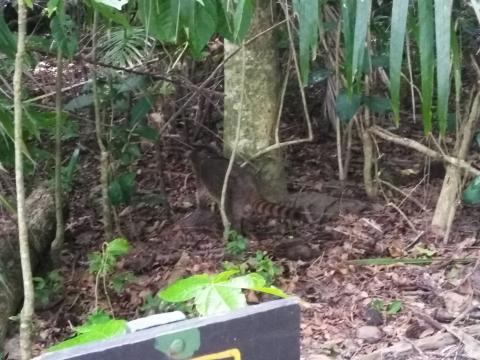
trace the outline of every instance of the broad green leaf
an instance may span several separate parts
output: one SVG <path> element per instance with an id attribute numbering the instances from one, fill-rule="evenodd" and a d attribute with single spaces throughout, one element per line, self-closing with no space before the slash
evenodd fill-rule
<path id="1" fill-rule="evenodd" d="M 171 8 L 171 0 L 143 0 L 137 2 L 139 18 L 147 30 L 147 34 L 154 37 L 158 40 L 164 42 L 176 42 L 176 25 L 178 21 L 178 14 L 174 14 Z"/>
<path id="2" fill-rule="evenodd" d="M 252 0 L 241 0 L 236 4 L 236 8 L 235 10 L 233 24 L 234 22 L 234 41 L 237 43 L 241 42 L 245 37 L 248 32 L 252 17 L 253 11 L 253 7 Z"/>
<path id="3" fill-rule="evenodd" d="M 257 287 L 250 290 L 252 290 L 258 292 L 266 293 L 272 295 L 282 298 L 288 298 L 289 296 L 284 292 L 280 289 L 276 287 L 272 286 L 268 287 Z"/>
<path id="4" fill-rule="evenodd" d="M 200 315 L 205 316 L 219 314 L 242 308 L 247 306 L 246 299 L 240 288 L 224 288 L 220 286 L 209 286 L 206 290 L 199 293 L 195 298 L 195 305 L 197 310 Z"/>
<path id="5" fill-rule="evenodd" d="M 59 2 L 62 0 L 48 0 L 47 7 L 47 9 L 46 7 L 48 17 L 51 17 L 57 10 L 57 9 L 61 3 Z"/>
<path id="6" fill-rule="evenodd" d="M 211 283 L 211 277 L 207 275 L 195 275 L 188 278 L 179 280 L 175 282 L 169 286 L 165 289 L 159 292 L 158 296 L 163 300 L 169 302 L 181 302 L 189 300 L 194 298 Z"/>
<path id="7" fill-rule="evenodd" d="M 135 190 L 135 173 L 131 172 L 127 172 L 119 175 L 109 183 L 108 192 L 109 198 L 113 206 L 118 206 L 122 204 L 127 204 L 130 202 Z"/>
<path id="8" fill-rule="evenodd" d="M 98 0 L 91 0 L 91 3 L 94 9 L 97 10 L 100 15 L 107 20 L 122 26 L 126 28 L 130 27 L 130 23 L 126 15 L 112 7 L 106 5 L 102 3 Z M 144 2 L 143 0 L 138 3 Z"/>
<path id="9" fill-rule="evenodd" d="M 437 68 L 437 116 L 439 123 L 440 132 L 444 135 L 447 125 L 448 103 L 450 92 L 450 78 L 452 63 L 450 51 L 451 47 L 451 21 L 453 0 L 435 0 L 435 34 L 436 46 Z"/>
<path id="10" fill-rule="evenodd" d="M 227 270 L 213 277 L 212 282 L 215 283 L 219 283 L 228 281 L 232 276 L 239 273 L 239 270 L 237 269 L 229 269 L 231 270 Z"/>
<path id="11" fill-rule="evenodd" d="M 111 241 L 107 244 L 106 250 L 107 254 L 117 257 L 117 256 L 121 256 L 126 254 L 130 251 L 131 247 L 127 239 L 123 238 L 118 238 Z"/>
<path id="12" fill-rule="evenodd" d="M 314 58 L 316 54 L 317 48 L 320 22 L 319 11 L 319 0 L 293 0 L 293 10 L 298 14 L 299 32 L 298 36 L 299 40 L 299 59 L 301 76 L 303 84 L 307 86 L 310 69 L 310 60 Z"/>
<path id="13" fill-rule="evenodd" d="M 256 273 L 252 273 L 242 276 L 236 277 L 222 283 L 217 284 L 225 287 L 247 289 L 260 288 L 265 286 L 265 279 L 260 275 Z"/>
<path id="14" fill-rule="evenodd" d="M 358 70 L 362 68 L 363 63 L 365 54 L 366 39 L 368 31 L 370 18 L 371 14 L 371 0 L 358 0 L 356 6 L 355 27 L 354 34 L 354 38 L 352 60 L 352 77 L 351 82 L 353 83 L 355 78 L 358 74 Z"/>
<path id="15" fill-rule="evenodd" d="M 126 333 L 127 326 L 127 322 L 124 320 L 117 320 L 111 319 L 107 322 L 94 324 L 87 326 L 83 326 L 79 332 L 77 336 L 62 342 L 49 348 L 48 351 L 55 351 L 75 346 L 84 344 L 109 338 L 115 336 L 121 335 Z"/>
<path id="16" fill-rule="evenodd" d="M 8 57 L 12 59 L 15 57 L 16 51 L 16 39 L 7 25 L 5 21 L 4 16 L 0 16 L 0 53 L 4 54 Z"/>
<path id="17" fill-rule="evenodd" d="M 195 57 L 201 57 L 203 50 L 213 34 L 215 32 L 217 24 L 217 8 L 214 0 L 204 0 L 205 5 L 204 6 L 196 1 L 190 0 L 188 1 L 180 2 L 180 22 L 179 27 L 183 28 L 185 36 Z"/>
<path id="18" fill-rule="evenodd" d="M 65 111 L 73 111 L 88 107 L 93 105 L 93 94 L 90 93 L 86 94 L 80 95 L 74 98 L 67 103 L 64 108 Z"/>
<path id="19" fill-rule="evenodd" d="M 463 194 L 463 202 L 470 205 L 479 205 L 480 203 L 480 176 L 477 176 L 474 180 L 470 182 L 470 183 L 464 191 Z"/>
<path id="20" fill-rule="evenodd" d="M 393 0 L 391 21 L 390 44 L 389 76 L 390 80 L 390 93 L 392 105 L 392 109 L 394 114 L 394 120 L 397 126 L 399 125 L 400 117 L 400 95 L 401 73 L 402 64 L 408 12 L 409 0 Z"/>
<path id="21" fill-rule="evenodd" d="M 342 8 L 341 18 L 342 26 L 342 31 L 344 44 L 345 62 L 344 66 L 345 70 L 345 75 L 347 82 L 347 89 L 350 96 L 353 94 L 353 80 L 354 76 L 353 69 L 353 50 L 354 38 L 355 18 L 356 0 L 342 0 L 341 4 Z"/>
<path id="22" fill-rule="evenodd" d="M 57 43 L 57 46 L 61 48 L 63 54 L 68 57 L 72 57 L 74 55 L 77 48 L 78 34 L 75 22 L 67 15 L 60 16 L 59 13 L 52 18 L 50 25 L 51 30 L 53 36 Z"/>
<path id="23" fill-rule="evenodd" d="M 418 2 L 418 11 L 419 33 L 418 45 L 420 54 L 421 84 L 422 106 L 421 105 L 422 111 L 424 130 L 426 134 L 430 133 L 432 125 L 432 104 L 434 77 L 434 25 L 433 21 L 434 17 L 432 0 L 423 0 Z"/>
<path id="24" fill-rule="evenodd" d="M 392 104 L 390 99 L 384 97 L 374 96 L 367 96 L 363 97 L 363 102 L 371 111 L 382 115 L 392 110 Z"/>
<path id="25" fill-rule="evenodd" d="M 343 89 L 337 97 L 335 106 L 337 115 L 341 121 L 348 122 L 354 117 L 361 105 L 361 96 L 357 94 L 352 94 L 349 98 L 349 96 Z"/>
<path id="26" fill-rule="evenodd" d="M 394 315 L 398 313 L 403 309 L 403 305 L 401 301 L 399 300 L 395 300 L 388 304 L 386 311 L 388 315 L 389 314 Z"/>
<path id="27" fill-rule="evenodd" d="M 129 123 L 131 124 L 129 125 L 136 125 L 137 123 L 145 118 L 152 108 L 153 103 L 151 98 L 149 97 L 142 97 L 134 104 L 131 110 L 131 114 Z"/>
<path id="28" fill-rule="evenodd" d="M 141 126 L 137 126 L 134 130 L 133 133 L 137 134 L 147 139 L 152 141 L 156 141 L 157 140 L 159 136 L 158 131 L 151 127 L 147 125 L 139 125 Z"/>

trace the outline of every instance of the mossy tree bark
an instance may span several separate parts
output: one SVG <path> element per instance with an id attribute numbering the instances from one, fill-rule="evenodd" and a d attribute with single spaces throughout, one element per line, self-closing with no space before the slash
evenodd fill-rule
<path id="1" fill-rule="evenodd" d="M 230 153 L 235 141 L 236 127 L 238 118 L 240 113 L 240 136 L 237 150 L 239 155 L 248 159 L 259 150 L 272 144 L 277 120 L 280 98 L 280 83 L 281 77 L 279 63 L 279 58 L 273 31 L 267 31 L 247 46 L 243 55 L 239 52 L 225 63 L 225 105 L 224 130 L 225 152 Z M 271 200 L 281 200 L 286 193 L 286 183 L 281 151 L 272 151 L 254 160 L 255 168 L 259 171 L 258 178 L 262 193 Z M 247 39 L 252 37 L 272 26 L 272 10 L 270 1 L 256 1 L 252 22 Z M 237 45 L 225 41 L 225 57 L 237 50 Z M 242 71 L 242 56 L 245 56 L 245 75 Z M 241 91 L 244 91 L 243 105 L 240 110 Z M 245 81 L 241 82 L 244 74 Z"/>

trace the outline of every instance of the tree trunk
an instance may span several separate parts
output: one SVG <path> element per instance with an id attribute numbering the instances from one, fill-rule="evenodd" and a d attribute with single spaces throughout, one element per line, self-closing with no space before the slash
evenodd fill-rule
<path id="1" fill-rule="evenodd" d="M 456 210 L 458 197 L 461 190 L 462 181 L 461 177 L 463 172 L 460 168 L 450 164 L 447 168 L 441 192 L 439 196 L 432 221 L 432 227 L 438 234 L 447 235 L 452 224 Z M 473 135 L 473 130 L 480 114 L 480 92 L 477 92 L 469 113 L 469 117 L 464 123 L 457 135 L 459 138 L 455 147 L 455 152 L 454 156 L 461 161 L 466 159 Z M 445 236 L 446 241 L 449 236 Z"/>
<path id="2" fill-rule="evenodd" d="M 23 297 L 22 275 L 20 265 L 20 260 L 18 240 L 18 233 L 15 219 L 9 220 L 0 218 L 0 228 L 2 229 L 0 241 L 2 245 L 0 248 L 0 272 L 1 276 L 0 287 L 0 354 L 6 333 L 9 317 L 17 314 L 20 305 Z M 53 192 L 44 185 L 35 190 L 26 200 L 26 214 L 30 248 L 30 257 L 33 268 L 42 261 L 42 256 L 48 253 L 51 243 L 55 236 L 55 208 Z"/>
<path id="3" fill-rule="evenodd" d="M 225 106 L 224 131 L 225 151 L 230 154 L 235 141 L 237 120 L 240 114 L 240 135 L 238 145 L 238 154 L 248 159 L 259 150 L 272 144 L 277 120 L 280 97 L 280 82 L 281 76 L 274 34 L 272 31 L 268 31 L 247 46 L 243 54 L 239 52 L 225 63 Z M 256 159 L 254 163 L 255 167 L 259 172 L 259 185 L 264 196 L 272 200 L 280 200 L 286 195 L 286 182 L 281 151 L 272 151 Z M 272 15 L 269 1 L 256 1 L 248 39 L 272 26 Z M 237 49 L 237 45 L 225 41 L 225 57 L 229 56 Z M 242 81 L 242 56 L 245 56 L 245 81 Z M 239 107 L 242 91 L 244 91 L 243 108 Z M 242 90 L 241 83 L 245 83 Z"/>

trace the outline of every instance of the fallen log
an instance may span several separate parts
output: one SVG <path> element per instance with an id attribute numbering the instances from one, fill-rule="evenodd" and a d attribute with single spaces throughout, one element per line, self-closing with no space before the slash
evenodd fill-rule
<path id="1" fill-rule="evenodd" d="M 0 217 L 0 354 L 3 347 L 6 334 L 9 317 L 18 313 L 23 296 L 22 276 L 20 262 L 17 226 L 15 218 L 5 219 Z M 29 233 L 30 249 L 30 256 L 33 270 L 41 261 L 43 256 L 48 253 L 51 243 L 54 239 L 55 235 L 55 212 L 53 192 L 46 185 L 42 185 L 32 192 L 26 201 L 27 223 Z"/>

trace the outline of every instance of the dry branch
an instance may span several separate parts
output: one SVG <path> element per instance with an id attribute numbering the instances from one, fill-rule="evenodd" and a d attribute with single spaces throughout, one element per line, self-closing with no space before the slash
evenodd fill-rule
<path id="1" fill-rule="evenodd" d="M 480 170 L 472 166 L 467 162 L 448 155 L 444 155 L 438 152 L 433 150 L 426 146 L 414 140 L 396 135 L 388 131 L 377 126 L 373 126 L 369 128 L 369 132 L 370 132 L 378 137 L 390 142 L 406 147 L 413 149 L 433 159 L 442 160 L 450 164 L 458 167 L 469 172 L 470 173 L 475 176 L 480 176 Z"/>

